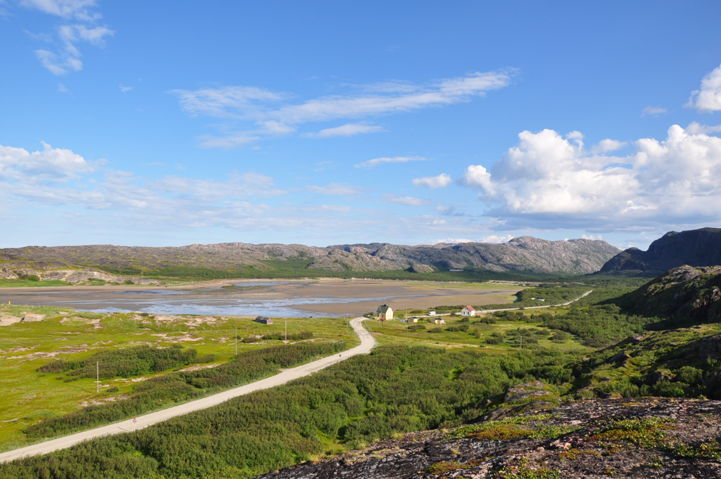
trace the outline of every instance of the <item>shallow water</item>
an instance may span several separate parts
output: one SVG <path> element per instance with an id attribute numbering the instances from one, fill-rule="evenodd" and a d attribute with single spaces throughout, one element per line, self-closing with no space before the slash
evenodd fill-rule
<path id="1" fill-rule="evenodd" d="M 0 288 L 0 302 L 7 303 L 67 307 L 83 311 L 104 312 L 141 312 L 166 315 L 185 314 L 231 316 L 269 316 L 274 317 L 343 316 L 363 314 L 375 310 L 379 304 L 385 303 L 406 308 L 428 307 L 443 304 L 487 304 L 491 296 L 502 291 L 498 290 L 457 290 L 445 287 L 440 289 L 418 287 L 401 282 L 382 280 L 333 280 L 329 281 L 305 280 L 261 280 L 180 288 L 97 287 L 93 288 L 57 287 L 53 288 Z"/>
<path id="2" fill-rule="evenodd" d="M 243 316 L 253 316 L 260 315 L 273 317 L 344 316 L 298 309 L 292 306 L 320 304 L 350 304 L 360 302 L 358 298 L 298 298 L 276 299 L 216 299 L 208 298 L 201 300 L 185 300 L 172 298 L 161 301 L 155 300 L 144 302 L 136 301 L 124 308 L 117 305 L 106 307 L 107 302 L 103 301 L 92 302 L 88 301 L 81 305 L 77 302 L 61 302 L 57 305 L 65 304 L 79 310 L 99 312 L 129 312 L 133 311 L 157 314 L 185 314 L 208 315 Z M 368 297 L 359 299 L 362 301 L 376 301 L 381 302 L 389 300 L 393 297 Z"/>
<path id="3" fill-rule="evenodd" d="M 264 298 L 263 296 L 279 296 L 278 291 L 272 287 L 290 284 L 297 288 L 303 284 L 282 281 L 237 283 L 221 287 L 204 287 L 193 289 L 138 289 L 118 290 L 57 288 L 51 289 L 0 290 L 0 301 L 4 302 L 11 301 L 16 304 L 45 305 L 74 308 L 81 311 L 102 312 L 138 312 L 173 315 L 178 314 L 240 316 L 304 317 L 320 316 L 329 317 L 368 312 L 359 304 L 357 308 L 351 305 L 367 301 L 384 302 L 397 297 L 414 297 L 419 295 L 405 294 L 384 296 L 370 295 L 355 295 L 351 297 L 308 297 L 290 294 L 285 297 Z M 328 305 L 331 304 L 346 304 L 350 306 L 342 314 L 314 311 L 307 305 Z M 297 306 L 307 306 L 298 310 Z"/>

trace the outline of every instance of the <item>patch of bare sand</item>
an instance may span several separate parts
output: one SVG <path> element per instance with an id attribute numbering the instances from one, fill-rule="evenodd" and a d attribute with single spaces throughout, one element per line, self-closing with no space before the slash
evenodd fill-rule
<path id="1" fill-rule="evenodd" d="M 79 403 L 79 406 L 83 408 L 90 406 L 102 405 L 129 398 L 129 396 L 125 395 L 121 395 L 117 396 L 103 398 L 86 400 Z"/>
<path id="2" fill-rule="evenodd" d="M 6 315 L 0 316 L 0 326 L 9 326 L 21 322 L 34 322 L 43 321 L 47 316 L 43 314 L 29 313 L 20 313 L 23 315 L 20 317 L 10 315 Z"/>
<path id="3" fill-rule="evenodd" d="M 94 319 L 72 316 L 66 316 L 60 320 L 61 324 L 66 324 L 75 322 L 76 323 L 82 323 L 92 325 L 94 329 L 101 329 L 101 319 Z"/>
<path id="4" fill-rule="evenodd" d="M 0 326 L 9 326 L 13 324 L 19 323 L 22 319 L 21 317 L 13 316 L 7 316 L 3 315 L 5 316 L 0 316 Z"/>
<path id="5" fill-rule="evenodd" d="M 181 336 L 171 336 L 166 333 L 157 333 L 151 335 L 157 337 L 162 341 L 174 343 L 187 342 L 193 342 L 202 340 L 202 338 L 198 337 L 191 336 L 190 334 L 186 334 Z"/>
<path id="6" fill-rule="evenodd" d="M 60 349 L 60 350 L 48 352 L 37 352 L 25 355 L 11 356 L 6 357 L 5 359 L 18 359 L 22 361 L 25 361 L 42 358 L 53 358 L 59 355 L 69 354 L 87 351 L 92 348 L 89 347 L 85 344 L 77 346 L 67 346 Z"/>
<path id="7" fill-rule="evenodd" d="M 189 372 L 213 368 L 220 366 L 221 363 L 217 363 L 215 364 L 211 364 L 195 365 L 186 367 L 179 370 L 181 372 Z"/>

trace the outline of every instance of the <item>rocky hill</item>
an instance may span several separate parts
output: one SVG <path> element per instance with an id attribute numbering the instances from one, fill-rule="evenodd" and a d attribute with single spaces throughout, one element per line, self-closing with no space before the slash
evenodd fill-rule
<path id="1" fill-rule="evenodd" d="M 695 267 L 684 265 L 673 269 L 643 286 L 637 290 L 620 298 L 616 302 L 628 312 L 647 315 L 667 317 L 677 322 L 683 322 L 692 324 L 710 322 L 721 322 L 721 266 Z"/>
<path id="2" fill-rule="evenodd" d="M 647 398 L 630 401 L 601 399 L 571 402 L 554 409 L 528 413 L 448 430 L 428 431 L 378 443 L 367 449 L 348 453 L 334 459 L 315 463 L 306 463 L 258 477 L 264 479 L 396 478 L 500 478 L 513 479 L 600 478 L 617 477 L 645 479 L 650 478 L 721 478 L 721 401 L 676 400 Z"/>
<path id="3" fill-rule="evenodd" d="M 205 245 L 198 244 L 180 247 L 134 247 L 103 245 L 52 247 L 33 246 L 10 249 L 0 249 L 0 263 L 7 272 L 19 268 L 33 268 L 37 270 L 78 268 L 97 269 L 112 272 L 127 272 L 132 274 L 189 270 L 202 270 L 246 273 L 256 275 L 274 271 L 302 272 L 309 271 L 345 272 L 408 271 L 420 273 L 455 270 L 580 274 L 594 272 L 620 250 L 602 241 L 580 239 L 564 241 L 550 241 L 529 237 L 520 237 L 503 244 L 471 243 L 424 246 L 405 246 L 386 244 L 366 244 L 313 247 L 301 245 L 229 243 Z"/>
<path id="4" fill-rule="evenodd" d="M 618 254 L 605 263 L 601 269 L 601 273 L 634 273 L 659 274 L 672 268 L 683 265 L 704 266 L 721 265 L 721 228 L 704 228 L 700 229 L 680 232 L 670 232 L 652 243 L 646 252 L 636 248 L 630 248 Z"/>

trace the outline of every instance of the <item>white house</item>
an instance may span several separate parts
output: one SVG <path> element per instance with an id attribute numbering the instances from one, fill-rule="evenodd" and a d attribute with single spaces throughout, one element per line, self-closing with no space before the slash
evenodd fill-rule
<path id="1" fill-rule="evenodd" d="M 436 311 L 434 310 L 432 310 L 428 312 L 428 316 L 436 316 Z"/>
<path id="2" fill-rule="evenodd" d="M 377 318 L 382 321 L 387 320 L 392 320 L 394 316 L 393 309 L 389 306 L 385 304 L 379 306 L 376 312 Z"/>
<path id="3" fill-rule="evenodd" d="M 435 321 L 433 322 L 438 325 L 445 325 L 446 323 L 444 319 L 441 318 L 433 320 Z"/>
<path id="4" fill-rule="evenodd" d="M 462 309 L 460 314 L 463 316 L 475 316 L 477 311 L 476 310 L 473 306 L 469 305 L 467 305 Z"/>

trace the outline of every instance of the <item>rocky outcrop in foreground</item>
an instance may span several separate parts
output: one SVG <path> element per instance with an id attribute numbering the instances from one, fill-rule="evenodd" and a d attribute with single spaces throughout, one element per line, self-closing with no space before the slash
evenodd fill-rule
<path id="1" fill-rule="evenodd" d="M 249 275 L 260 276 L 277 268 L 298 273 L 307 270 L 338 272 L 410 271 L 420 273 L 455 270 L 580 274 L 595 272 L 610 258 L 620 251 L 604 241 L 580 239 L 564 241 L 550 241 L 529 237 L 520 237 L 503 244 L 478 243 L 444 244 L 425 246 L 406 246 L 381 243 L 315 247 L 300 245 L 230 243 L 176 247 L 134 247 L 103 245 L 52 247 L 31 246 L 11 249 L 0 249 L 0 261 L 10 268 L 32 267 L 36 270 L 66 268 L 100 269 L 113 272 L 134 271 L 170 273 L 175 272 L 183 273 L 191 269 L 230 272 L 245 271 Z"/>
<path id="2" fill-rule="evenodd" d="M 703 228 L 701 229 L 678 232 L 669 232 L 659 239 L 652 242 L 647 251 L 643 251 L 637 248 L 630 248 L 618 254 L 605 263 L 601 269 L 601 273 L 633 273 L 658 274 L 681 265 L 706 266 L 721 265 L 721 228 Z"/>
<path id="3" fill-rule="evenodd" d="M 264 479 L 401 478 L 504 478 L 508 479 L 599 478 L 666 478 L 701 479 L 721 477 L 721 401 L 680 400 L 647 398 L 635 400 L 590 400 L 569 403 L 555 409 L 444 430 L 426 431 L 378 443 L 362 451 L 354 451 L 333 459 L 314 463 L 306 463 L 258 477 Z"/>

